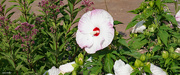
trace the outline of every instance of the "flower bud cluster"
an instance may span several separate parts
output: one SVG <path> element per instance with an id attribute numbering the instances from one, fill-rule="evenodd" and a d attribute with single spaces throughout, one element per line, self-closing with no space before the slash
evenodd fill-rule
<path id="1" fill-rule="evenodd" d="M 16 27 L 15 30 L 17 30 L 21 32 L 16 35 L 13 35 L 13 38 L 16 40 L 20 39 L 23 44 L 21 44 L 21 47 L 28 47 L 26 46 L 34 44 L 33 38 L 32 37 L 37 34 L 38 30 L 34 28 L 36 26 L 31 24 L 30 24 L 26 22 L 22 23 L 21 24 L 21 25 Z"/>
<path id="2" fill-rule="evenodd" d="M 90 5 L 95 5 L 93 4 L 95 3 L 89 0 L 82 0 L 82 3 L 80 3 L 86 7 L 86 12 L 90 10 L 88 9 L 92 6 Z M 94 7 L 91 8 L 94 9 Z"/>

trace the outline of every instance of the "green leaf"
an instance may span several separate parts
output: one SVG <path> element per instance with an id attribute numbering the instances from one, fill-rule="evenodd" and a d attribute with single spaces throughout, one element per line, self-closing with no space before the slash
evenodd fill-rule
<path id="1" fill-rule="evenodd" d="M 111 54 L 109 54 L 112 59 L 117 60 L 115 55 Z"/>
<path id="2" fill-rule="evenodd" d="M 27 58 L 23 57 L 22 57 L 19 55 L 15 56 L 20 59 L 26 63 L 28 66 Z"/>
<path id="3" fill-rule="evenodd" d="M 145 39 L 141 41 L 137 40 L 135 40 L 133 44 L 131 46 L 135 49 L 139 49 L 143 46 L 148 43 L 148 40 Z"/>
<path id="4" fill-rule="evenodd" d="M 145 66 L 143 67 L 145 72 L 147 72 L 151 74 L 152 73 L 149 67 L 147 66 Z"/>
<path id="5" fill-rule="evenodd" d="M 145 9 L 142 15 L 143 15 L 143 19 L 146 19 L 153 14 L 153 10 L 149 8 L 148 8 L 146 9 Z"/>
<path id="6" fill-rule="evenodd" d="M 167 14 L 165 15 L 164 13 L 163 15 L 167 20 L 172 22 L 173 24 L 178 25 L 178 24 L 174 16 Z"/>
<path id="7" fill-rule="evenodd" d="M 104 60 L 105 61 L 104 64 L 105 62 L 104 66 L 104 70 L 108 73 L 112 73 L 113 64 L 113 60 L 111 59 L 110 54 L 107 54 Z"/>
<path id="8" fill-rule="evenodd" d="M 122 22 L 118 21 L 114 21 L 114 25 L 123 24 Z"/>
<path id="9" fill-rule="evenodd" d="M 131 22 L 130 22 L 126 28 L 126 30 L 134 26 L 139 22 L 137 21 L 133 21 Z"/>
<path id="10" fill-rule="evenodd" d="M 155 52 L 161 49 L 161 46 L 158 45 L 154 47 L 152 51 L 153 52 Z"/>
<path id="11" fill-rule="evenodd" d="M 17 55 L 20 49 L 19 47 L 15 52 L 15 57 Z"/>
<path id="12" fill-rule="evenodd" d="M 20 64 L 18 64 L 17 68 L 16 66 L 16 71 L 19 71 L 19 69 L 22 69 L 20 68 L 24 66 Z"/>
<path id="13" fill-rule="evenodd" d="M 18 2 L 15 0 L 10 0 L 12 1 L 8 1 L 11 2 Z"/>
<path id="14" fill-rule="evenodd" d="M 27 0 L 27 1 L 29 5 L 33 3 L 35 0 Z"/>
<path id="15" fill-rule="evenodd" d="M 161 7 L 161 0 L 156 0 L 156 4 L 160 10 Z"/>
<path id="16" fill-rule="evenodd" d="M 18 5 L 12 5 L 11 7 L 7 8 L 5 14 L 6 14 L 15 7 Z"/>
<path id="17" fill-rule="evenodd" d="M 39 72 L 41 75 L 43 74 L 43 71 L 46 66 L 46 65 L 42 66 L 41 65 Z"/>
<path id="18" fill-rule="evenodd" d="M 163 0 L 164 3 L 174 3 L 176 1 L 174 0 Z"/>
<path id="19" fill-rule="evenodd" d="M 12 13 L 8 14 L 7 18 L 10 19 L 11 17 L 15 12 L 10 12 Z"/>
<path id="20" fill-rule="evenodd" d="M 13 60 L 12 60 L 9 58 L 6 59 L 10 62 L 9 63 L 14 67 L 12 68 L 15 68 L 15 64 L 14 64 Z"/>
<path id="21" fill-rule="evenodd" d="M 138 51 L 137 53 L 137 50 L 132 50 L 131 52 L 127 52 L 127 51 L 123 53 L 123 54 L 134 57 L 134 58 L 139 59 L 141 55 Z"/>
<path id="22" fill-rule="evenodd" d="M 169 35 L 166 31 L 160 30 L 158 34 L 160 37 L 160 38 L 165 45 L 167 46 L 168 39 Z"/>
<path id="23" fill-rule="evenodd" d="M 34 47 L 34 49 L 30 52 L 32 53 L 36 50 L 40 48 L 46 44 L 44 43 L 40 44 L 39 45 Z"/>
<path id="24" fill-rule="evenodd" d="M 72 2 L 68 0 L 68 4 L 70 11 L 69 13 L 73 13 L 73 7 L 74 7 L 72 3 L 70 3 Z"/>
<path id="25" fill-rule="evenodd" d="M 128 49 L 128 45 L 125 39 L 119 39 L 118 42 L 124 46 L 126 46 Z"/>
<path id="26" fill-rule="evenodd" d="M 6 0 L 3 0 L 1 3 L 2 6 Z"/>
<path id="27" fill-rule="evenodd" d="M 80 18 L 78 18 L 72 23 L 74 24 L 78 22 L 79 22 Z"/>
<path id="28" fill-rule="evenodd" d="M 90 68 L 91 72 L 90 74 L 93 75 L 91 74 L 98 75 L 100 72 L 101 74 L 101 71 L 102 67 L 98 66 L 94 66 L 96 67 L 92 67 L 91 70 Z"/>
<path id="29" fill-rule="evenodd" d="M 39 60 L 43 58 L 45 56 L 37 55 L 34 57 L 33 63 L 34 63 Z"/>

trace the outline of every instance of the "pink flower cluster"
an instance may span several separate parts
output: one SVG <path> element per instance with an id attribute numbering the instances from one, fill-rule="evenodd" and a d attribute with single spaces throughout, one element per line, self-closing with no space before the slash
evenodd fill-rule
<path id="1" fill-rule="evenodd" d="M 35 24 L 39 24 L 45 21 L 41 19 L 43 19 L 43 17 L 38 17 L 34 20 L 36 21 Z"/>
<path id="2" fill-rule="evenodd" d="M 54 13 L 51 13 L 54 14 L 55 12 L 60 12 L 60 10 L 59 9 L 61 5 L 64 5 L 64 3 L 62 1 L 59 1 L 59 5 L 58 6 L 57 5 L 55 5 L 55 2 L 57 2 L 57 0 L 43 0 L 41 2 L 39 2 L 39 5 L 38 5 L 39 7 L 43 8 L 43 11 L 46 12 L 46 14 L 49 14 L 49 12 L 52 12 L 50 10 L 55 10 L 55 12 L 53 11 Z M 50 10 L 47 10 L 47 9 L 50 9 Z"/>
<path id="3" fill-rule="evenodd" d="M 6 30 L 9 30 L 9 26 L 7 25 L 11 24 L 11 21 L 9 19 L 5 19 L 5 17 L 3 16 L 1 17 L 0 18 L 0 27 L 1 27 Z M 6 23 L 6 24 L 5 25 L 5 23 Z"/>
<path id="4" fill-rule="evenodd" d="M 21 25 L 16 27 L 15 30 L 19 30 L 21 33 L 16 34 L 18 35 L 13 35 L 13 39 L 18 40 L 19 39 L 24 43 L 27 45 L 35 43 L 34 42 L 32 38 L 32 36 L 36 35 L 38 31 L 38 30 L 34 28 L 35 25 L 30 24 L 26 22 L 23 23 L 21 23 Z M 24 47 L 26 45 L 22 44 L 21 47 Z"/>
<path id="5" fill-rule="evenodd" d="M 82 0 L 82 3 L 81 4 L 85 6 L 86 6 L 86 12 L 89 11 L 89 8 L 92 7 L 90 6 L 94 4 L 92 1 L 88 0 Z M 91 8 L 94 9 L 94 8 L 95 7 Z"/>

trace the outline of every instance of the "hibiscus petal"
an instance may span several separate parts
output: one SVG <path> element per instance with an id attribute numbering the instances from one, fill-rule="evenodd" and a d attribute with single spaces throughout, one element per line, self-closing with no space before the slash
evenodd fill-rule
<path id="1" fill-rule="evenodd" d="M 86 47 L 91 47 L 93 44 L 93 39 L 91 35 L 89 34 L 83 34 L 78 30 L 76 34 L 76 41 L 78 44 L 82 49 Z"/>
<path id="2" fill-rule="evenodd" d="M 91 12 L 90 10 L 89 12 L 85 13 L 81 18 L 79 21 L 78 26 L 78 30 L 82 33 L 91 33 L 94 27 L 92 22 L 90 18 Z"/>
<path id="3" fill-rule="evenodd" d="M 180 9 L 176 14 L 175 17 L 177 22 L 178 20 L 180 23 Z"/>
<path id="4" fill-rule="evenodd" d="M 100 29 L 100 35 L 99 36 L 104 38 L 105 40 L 103 44 L 102 45 L 103 48 L 107 47 L 112 41 L 114 37 L 114 32 L 113 23 L 113 19 L 111 15 L 106 11 L 101 9 L 95 9 L 97 10 L 93 10 L 91 13 L 92 17 L 91 15 L 91 21 L 95 24 L 92 24 L 96 27 L 99 27 Z"/>
<path id="5" fill-rule="evenodd" d="M 131 74 L 133 70 L 132 67 L 128 64 L 126 64 L 126 65 L 119 68 L 115 73 L 115 75 L 130 75 Z"/>
<path id="6" fill-rule="evenodd" d="M 111 27 L 113 27 L 113 19 L 112 16 L 108 12 L 102 9 L 96 9 L 91 11 L 91 17 L 90 16 L 91 20 L 94 26 L 105 26 L 110 24 L 107 24 L 108 23 L 110 22 L 111 23 Z M 106 25 L 103 24 L 103 23 L 106 23 Z"/>
<path id="7" fill-rule="evenodd" d="M 151 64 L 150 69 L 152 73 L 152 75 L 167 75 L 165 71 L 163 71 L 160 67 L 156 66 L 153 64 Z"/>
<path id="8" fill-rule="evenodd" d="M 67 63 L 63 65 L 62 64 L 59 68 L 60 72 L 64 74 L 65 73 L 72 72 L 74 70 L 74 66 L 73 68 L 72 64 L 75 64 L 75 60 L 74 62 Z"/>
<path id="9" fill-rule="evenodd" d="M 116 60 L 114 66 L 113 66 L 115 71 L 121 69 L 119 68 L 125 66 L 125 63 L 120 59 L 118 60 Z"/>
<path id="10" fill-rule="evenodd" d="M 48 75 L 59 75 L 60 71 L 59 69 L 54 66 L 53 67 L 44 73 L 43 75 L 47 75 L 45 74 L 48 73 Z"/>
<path id="11" fill-rule="evenodd" d="M 116 59 L 114 66 L 115 75 L 130 75 L 131 74 L 133 70 L 131 66 L 129 64 L 125 64 L 121 59 L 117 60 Z"/>
<path id="12" fill-rule="evenodd" d="M 104 41 L 104 38 L 102 37 L 93 37 L 93 45 L 90 47 L 86 47 L 85 50 L 87 53 L 92 54 L 101 49 L 102 49 L 102 45 Z"/>

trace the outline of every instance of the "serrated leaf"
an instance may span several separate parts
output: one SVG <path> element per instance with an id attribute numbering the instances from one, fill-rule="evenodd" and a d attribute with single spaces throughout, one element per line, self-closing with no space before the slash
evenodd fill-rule
<path id="1" fill-rule="evenodd" d="M 90 74 L 99 75 L 97 74 L 101 73 L 101 71 L 102 67 L 98 66 L 94 66 L 96 67 L 92 67 L 91 70 L 90 68 L 91 72 Z"/>
<path id="2" fill-rule="evenodd" d="M 141 55 L 138 51 L 137 53 L 137 50 L 132 50 L 131 52 L 127 52 L 127 51 L 123 53 L 123 54 L 134 57 L 134 58 L 139 59 Z"/>
<path id="3" fill-rule="evenodd" d="M 74 24 L 78 22 L 79 22 L 80 18 L 78 18 L 72 23 Z"/>
<path id="4" fill-rule="evenodd" d="M 9 58 L 6 59 L 10 62 L 9 63 L 14 67 L 12 68 L 15 68 L 15 64 L 14 64 L 13 60 L 12 60 Z"/>
<path id="5" fill-rule="evenodd" d="M 16 71 L 19 71 L 19 69 L 22 69 L 20 68 L 24 66 L 20 64 L 16 67 Z"/>
<path id="6" fill-rule="evenodd" d="M 23 57 L 22 57 L 19 55 L 15 56 L 20 59 L 26 63 L 28 66 L 27 58 Z"/>
<path id="7" fill-rule="evenodd" d="M 5 14 L 6 14 L 15 7 L 18 5 L 12 5 L 11 7 L 7 8 Z"/>
<path id="8" fill-rule="evenodd" d="M 111 59 L 110 54 L 107 54 L 104 60 L 105 61 L 104 64 L 105 62 L 104 66 L 104 70 L 108 73 L 112 73 L 113 64 L 113 60 Z"/>
<path id="9" fill-rule="evenodd" d="M 36 55 L 33 60 L 33 64 L 34 63 L 39 60 L 43 58 L 45 56 L 37 55 Z"/>
<path id="10" fill-rule="evenodd" d="M 123 24 L 122 22 L 118 21 L 114 21 L 114 25 Z"/>
<path id="11" fill-rule="evenodd" d="M 145 72 L 147 72 L 151 74 L 152 73 L 149 67 L 148 66 L 144 66 L 143 68 Z"/>
<path id="12" fill-rule="evenodd" d="M 6 0 L 3 0 L 1 3 L 2 6 Z"/>
<path id="13" fill-rule="evenodd" d="M 155 52 L 161 49 L 161 46 L 158 45 L 154 47 L 152 51 L 153 52 Z"/>
<path id="14" fill-rule="evenodd" d="M 131 22 L 130 22 L 126 28 L 126 30 L 134 26 L 139 22 L 137 21 L 133 21 Z"/>
<path id="15" fill-rule="evenodd" d="M 163 15 L 167 20 L 172 22 L 173 24 L 178 25 L 178 24 L 174 16 L 167 14 L 168 15 Z"/>
<path id="16" fill-rule="evenodd" d="M 133 44 L 131 46 L 135 49 L 139 49 L 143 46 L 148 43 L 148 40 L 145 39 L 141 41 L 137 40 L 135 40 Z"/>
<path id="17" fill-rule="evenodd" d="M 164 3 L 174 3 L 176 1 L 174 0 L 163 0 Z"/>
<path id="18" fill-rule="evenodd" d="M 160 38 L 165 45 L 167 46 L 168 39 L 169 35 L 166 31 L 160 30 L 158 34 L 160 37 Z"/>
<path id="19" fill-rule="evenodd" d="M 115 55 L 111 54 L 109 54 L 112 59 L 117 60 Z"/>
<path id="20" fill-rule="evenodd" d="M 12 13 L 8 14 L 7 18 L 10 19 L 11 17 L 15 12 L 10 12 Z"/>
<path id="21" fill-rule="evenodd" d="M 125 39 L 119 39 L 118 42 L 124 46 L 126 46 L 128 49 L 128 45 Z"/>
<path id="22" fill-rule="evenodd" d="M 34 49 L 30 52 L 32 53 L 39 48 L 40 48 L 46 44 L 44 43 L 40 44 L 39 45 L 34 47 Z"/>
<path id="23" fill-rule="evenodd" d="M 69 2 L 68 0 L 68 4 L 70 11 L 69 13 L 73 13 L 73 5 L 70 0 Z"/>
<path id="24" fill-rule="evenodd" d="M 157 6 L 158 6 L 159 10 L 161 7 L 161 0 L 157 0 L 155 1 Z"/>

